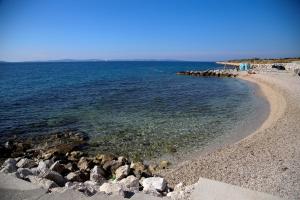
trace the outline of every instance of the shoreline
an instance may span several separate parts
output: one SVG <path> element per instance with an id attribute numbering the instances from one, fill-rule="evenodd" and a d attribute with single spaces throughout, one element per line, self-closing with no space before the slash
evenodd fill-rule
<path id="1" fill-rule="evenodd" d="M 297 161 L 300 151 L 298 146 L 300 139 L 296 133 L 300 127 L 291 122 L 286 124 L 286 119 L 293 119 L 297 122 L 300 117 L 298 113 L 291 115 L 291 111 L 300 110 L 296 103 L 300 97 L 293 94 L 294 90 L 288 91 L 286 89 L 291 83 L 288 82 L 299 83 L 299 79 L 288 74 L 257 74 L 255 75 L 239 75 L 241 79 L 257 84 L 268 101 L 270 105 L 270 113 L 266 120 L 255 131 L 237 142 L 203 155 L 198 155 L 192 160 L 184 162 L 171 169 L 160 172 L 172 186 L 182 181 L 186 185 L 194 184 L 201 177 L 212 179 L 244 187 L 258 191 L 270 193 L 281 197 L 293 199 L 300 194 L 300 189 L 299 172 L 294 171 L 300 166 L 300 159 Z M 295 146 L 290 147 L 288 143 L 294 142 Z M 290 135 L 286 135 L 287 131 Z"/>

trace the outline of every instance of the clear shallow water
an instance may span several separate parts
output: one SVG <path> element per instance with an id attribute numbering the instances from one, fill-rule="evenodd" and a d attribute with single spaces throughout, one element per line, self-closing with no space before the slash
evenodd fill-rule
<path id="1" fill-rule="evenodd" d="M 177 76 L 175 72 L 185 70 L 201 70 L 221 67 L 214 63 L 192 62 L 144 62 L 88 62 L 60 63 L 56 62 L 48 63 L 0 63 L 0 135 L 47 133 L 68 129 L 74 129 L 88 133 L 91 137 L 91 146 L 89 151 L 94 152 L 106 151 L 138 158 L 146 158 L 160 156 L 164 154 L 189 148 L 201 147 L 229 132 L 245 121 L 258 115 L 255 111 L 262 106 L 262 100 L 253 95 L 254 88 L 242 80 L 226 78 L 200 78 L 185 76 Z"/>

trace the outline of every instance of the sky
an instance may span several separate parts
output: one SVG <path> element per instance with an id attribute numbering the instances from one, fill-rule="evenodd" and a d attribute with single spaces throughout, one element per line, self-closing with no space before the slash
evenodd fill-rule
<path id="1" fill-rule="evenodd" d="M 209 61 L 243 58 L 292 57 L 300 57 L 300 0 L 108 0 L 104 1 L 100 0 L 0 0 L 0 60 L 9 61 L 22 61 L 72 59 L 120 59 L 128 60 L 159 59 Z"/>

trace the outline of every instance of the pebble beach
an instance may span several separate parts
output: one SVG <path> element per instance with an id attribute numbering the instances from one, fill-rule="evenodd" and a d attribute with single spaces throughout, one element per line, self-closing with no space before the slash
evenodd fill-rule
<path id="1" fill-rule="evenodd" d="M 171 169 L 162 171 L 161 174 L 166 178 L 170 185 L 174 185 L 181 181 L 187 186 L 198 181 L 199 177 L 203 177 L 224 182 L 258 191 L 269 193 L 283 198 L 292 199 L 297 199 L 300 195 L 300 147 L 299 149 L 300 137 L 299 133 L 300 127 L 299 121 L 300 119 L 300 81 L 299 77 L 291 73 L 269 72 L 263 73 L 249 75 L 247 74 L 238 76 L 245 80 L 255 83 L 259 86 L 262 93 L 269 101 L 270 111 L 268 118 L 256 131 L 245 138 L 235 143 L 216 150 L 205 155 L 198 155 L 192 160 L 186 161 Z"/>

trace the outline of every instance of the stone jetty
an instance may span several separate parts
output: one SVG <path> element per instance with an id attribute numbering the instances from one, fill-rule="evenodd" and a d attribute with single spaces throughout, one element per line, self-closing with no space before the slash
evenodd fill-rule
<path id="1" fill-rule="evenodd" d="M 238 73 L 236 71 L 228 70 L 208 70 L 204 71 L 182 71 L 175 73 L 178 75 L 184 75 L 202 77 L 237 77 Z"/>

